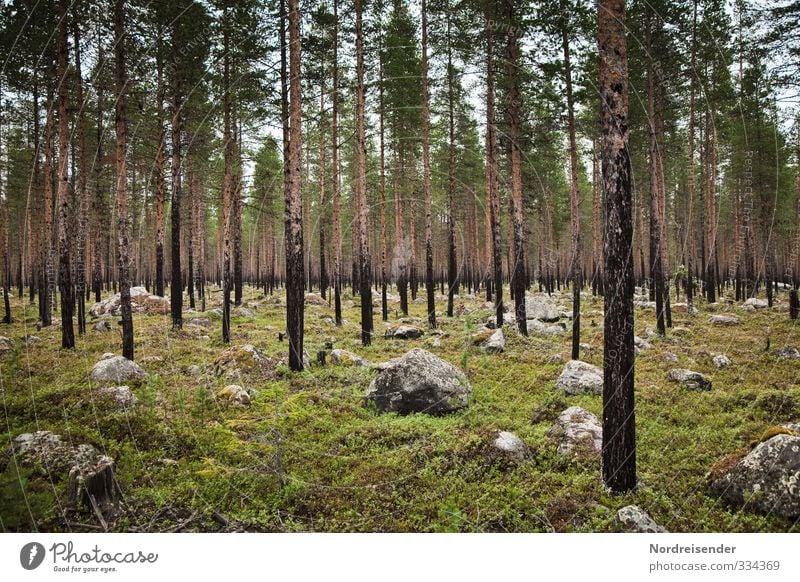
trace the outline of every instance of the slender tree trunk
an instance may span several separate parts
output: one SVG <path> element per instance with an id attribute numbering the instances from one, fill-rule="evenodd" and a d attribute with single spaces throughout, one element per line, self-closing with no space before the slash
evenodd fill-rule
<path id="1" fill-rule="evenodd" d="M 342 259 L 341 250 L 342 246 L 341 231 L 341 200 L 339 170 L 338 115 L 338 89 L 339 85 L 338 72 L 338 45 L 339 39 L 338 0 L 334 0 L 334 30 L 332 64 L 332 126 L 331 130 L 332 152 L 333 212 L 334 258 L 334 300 L 335 322 L 337 326 L 342 326 L 341 288 L 342 282 Z"/>
<path id="2" fill-rule="evenodd" d="M 94 221 L 92 237 L 93 243 L 93 253 L 92 284 L 95 296 L 95 302 L 100 302 L 103 283 L 102 262 L 102 244 L 103 232 L 102 225 L 104 221 L 103 155 L 103 133 L 104 129 L 103 118 L 103 83 L 99 82 L 96 87 L 97 97 L 97 111 L 96 118 L 97 128 L 96 138 L 97 146 L 94 164 L 95 190 L 93 201 L 93 211 Z M 104 52 L 102 48 L 101 36 L 98 29 L 98 42 L 97 53 L 99 62 L 104 62 Z"/>
<path id="3" fill-rule="evenodd" d="M 289 44 L 289 88 L 290 98 L 288 160 L 288 187 L 286 191 L 285 204 L 286 285 L 287 299 L 287 333 L 289 337 L 289 365 L 291 370 L 300 371 L 304 369 L 303 356 L 304 275 L 303 240 L 303 214 L 301 184 L 301 90 L 300 67 L 300 21 L 299 0 L 288 0 Z"/>
<path id="4" fill-rule="evenodd" d="M 492 24 L 493 20 L 493 15 L 488 7 L 486 32 L 487 36 L 486 56 L 487 86 L 486 106 L 487 162 L 487 182 L 490 205 L 490 212 L 493 262 L 493 281 L 495 304 L 496 323 L 499 330 L 504 322 L 503 292 L 502 287 L 502 252 L 497 156 L 494 92 L 494 44 Z"/>
<path id="5" fill-rule="evenodd" d="M 421 60 L 422 112 L 422 142 L 423 164 L 423 190 L 425 221 L 425 255 L 426 259 L 425 282 L 427 300 L 428 326 L 432 329 L 436 327 L 435 297 L 435 290 L 433 268 L 432 200 L 431 189 L 430 144 L 430 126 L 427 47 L 427 0 L 422 0 L 422 55 Z"/>
<path id="6" fill-rule="evenodd" d="M 116 73 L 116 110 L 115 117 L 116 139 L 117 188 L 118 224 L 118 251 L 119 285 L 121 300 L 122 331 L 123 343 L 123 357 L 134 360 L 134 341 L 129 278 L 128 229 L 126 166 L 126 118 L 125 103 L 126 85 L 124 13 L 124 0 L 115 0 L 115 51 Z"/>
<path id="7" fill-rule="evenodd" d="M 650 188 L 651 205 L 650 210 L 650 268 L 657 313 L 657 330 L 660 335 L 665 335 L 665 325 L 663 303 L 664 294 L 663 263 L 661 256 L 661 233 L 659 195 L 660 188 L 658 162 L 659 152 L 656 129 L 655 110 L 655 82 L 652 59 L 652 36 L 651 9 L 647 9 L 646 21 L 645 41 L 648 57 L 647 64 L 649 152 Z"/>
<path id="8" fill-rule="evenodd" d="M 75 348 L 75 337 L 73 324 L 74 290 L 72 282 L 71 253 L 71 243 L 68 230 L 70 221 L 69 202 L 68 150 L 69 144 L 69 120 L 67 111 L 68 91 L 67 69 L 68 65 L 68 43 L 67 0 L 59 0 L 58 53 L 58 66 L 59 138 L 58 181 L 56 205 L 58 216 L 59 282 L 61 309 L 61 325 L 62 348 Z"/>
<path id="9" fill-rule="evenodd" d="M 600 71 L 599 89 L 602 107 L 602 167 L 605 223 L 604 240 L 604 272 L 606 280 L 604 327 L 603 453 L 602 471 L 605 485 L 615 492 L 629 491 L 636 486 L 634 387 L 633 300 L 631 167 L 628 146 L 628 77 L 625 14 L 625 0 L 600 0 L 598 4 L 598 40 Z"/>
<path id="10" fill-rule="evenodd" d="M 55 292 L 54 254 L 53 243 L 53 170 L 52 166 L 53 156 L 53 119 L 54 103 L 51 85 L 48 81 L 47 100 L 47 111 L 45 129 L 44 198 L 44 234 L 42 242 L 43 260 L 39 263 L 45 267 L 41 280 L 40 307 L 42 326 L 50 326 L 52 322 L 52 302 Z"/>
<path id="11" fill-rule="evenodd" d="M 355 150 L 356 180 L 356 187 L 358 202 L 358 211 L 360 287 L 362 346 L 370 346 L 373 327 L 372 299 L 371 288 L 371 260 L 368 242 L 368 213 L 366 195 L 366 159 L 365 114 L 364 59 L 363 33 L 362 26 L 362 0 L 355 0 L 356 22 L 356 74 L 357 78 L 356 95 L 356 146 Z M 423 0 L 423 22 L 425 17 Z M 423 39 L 425 33 L 423 25 Z"/>
<path id="12" fill-rule="evenodd" d="M 157 70 L 157 80 L 156 103 L 157 108 L 156 121 L 158 125 L 155 166 L 154 170 L 155 176 L 155 222 L 156 237 L 155 244 L 155 257 L 156 261 L 155 278 L 155 295 L 162 297 L 165 295 L 164 282 L 164 271 L 165 217 L 166 186 L 165 173 L 165 134 L 163 102 L 165 93 L 163 75 L 163 60 L 161 34 L 159 34 L 156 50 Z"/>
<path id="13" fill-rule="evenodd" d="M 228 27 L 224 24 L 223 37 L 223 158 L 224 169 L 223 173 L 222 234 L 223 257 L 222 270 L 223 292 L 222 339 L 224 343 L 230 343 L 230 328 L 232 276 L 232 237 L 231 226 L 232 204 L 232 168 L 233 148 L 231 126 L 231 110 L 229 89 L 230 75 Z"/>
<path id="14" fill-rule="evenodd" d="M 77 125 L 78 169 L 78 195 L 79 199 L 78 214 L 78 229 L 76 259 L 76 288 L 78 331 L 79 335 L 84 335 L 86 331 L 86 316 L 85 312 L 86 292 L 86 254 L 88 206 L 89 202 L 88 197 L 86 162 L 87 155 L 85 137 L 85 108 L 81 67 L 80 36 L 80 24 L 78 18 L 73 13 L 73 34 L 75 46 L 75 70 L 76 98 L 78 110 Z"/>
<path id="15" fill-rule="evenodd" d="M 448 286 L 447 317 L 454 317 L 454 297 L 458 292 L 458 282 L 455 221 L 455 191 L 456 187 L 455 166 L 455 134 L 454 111 L 454 71 L 452 57 L 451 19 L 449 1 L 447 15 L 446 14 L 447 70 L 448 114 L 448 223 L 447 227 L 448 245 Z"/>
<path id="16" fill-rule="evenodd" d="M 174 329 L 182 329 L 182 312 L 183 290 L 181 262 L 181 218 L 180 220 L 182 185 L 181 148 L 181 126 L 182 102 L 180 76 L 180 71 L 175 71 L 173 81 L 171 138 L 172 142 L 172 180 L 171 203 L 171 264 L 170 297 L 172 325 Z"/>
<path id="17" fill-rule="evenodd" d="M 564 69 L 567 104 L 569 144 L 570 172 L 570 207 L 572 235 L 571 277 L 573 288 L 573 302 L 572 339 L 571 359 L 576 360 L 580 357 L 580 309 L 581 271 L 580 214 L 579 200 L 577 148 L 571 73 L 570 49 L 569 44 L 569 12 L 566 7 L 564 0 L 561 3 L 562 16 L 564 20 L 562 24 L 562 46 L 564 58 Z"/>
<path id="18" fill-rule="evenodd" d="M 691 50 L 690 90 L 690 104 L 688 138 L 687 178 L 687 207 L 685 253 L 686 257 L 686 268 L 687 280 L 686 284 L 687 306 L 687 313 L 691 315 L 693 311 L 694 290 L 693 273 L 693 265 L 695 249 L 694 204 L 695 182 L 695 119 L 696 39 L 697 0 L 693 1 L 693 16 Z"/>
<path id="19" fill-rule="evenodd" d="M 241 151 L 240 147 L 241 141 L 240 126 L 234 110 L 232 116 L 233 155 L 232 194 L 232 225 L 233 247 L 233 270 L 234 304 L 238 306 L 242 304 L 243 294 L 243 262 L 242 239 L 242 168 Z"/>
<path id="20" fill-rule="evenodd" d="M 385 162 L 385 111 L 383 75 L 383 57 L 382 34 L 378 34 L 379 79 L 379 130 L 380 152 L 380 195 L 381 199 L 380 218 L 381 271 L 381 309 L 383 322 L 388 320 L 387 277 L 387 253 L 386 224 L 386 185 Z"/>
<path id="21" fill-rule="evenodd" d="M 318 168 L 320 196 L 320 209 L 318 226 L 319 232 L 319 275 L 320 295 L 324 300 L 327 296 L 328 278 L 326 262 L 326 222 L 327 210 L 326 206 L 327 202 L 325 177 L 326 171 L 326 153 L 324 119 L 325 115 L 325 68 L 324 59 L 321 66 L 320 87 L 320 105 L 318 126 L 319 136 L 319 164 Z"/>

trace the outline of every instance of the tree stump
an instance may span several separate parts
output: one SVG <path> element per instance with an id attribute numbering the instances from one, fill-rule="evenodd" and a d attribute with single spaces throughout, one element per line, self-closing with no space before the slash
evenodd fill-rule
<path id="1" fill-rule="evenodd" d="M 71 507 L 83 506 L 93 511 L 101 521 L 105 524 L 105 517 L 116 508 L 119 497 L 119 490 L 115 479 L 114 466 L 114 459 L 104 455 L 89 464 L 79 464 L 74 466 L 69 473 L 68 492 L 68 502 Z"/>
<path id="2" fill-rule="evenodd" d="M 790 300 L 789 311 L 791 320 L 796 320 L 800 314 L 800 300 L 798 297 L 798 290 L 793 288 L 790 292 Z"/>
<path id="3" fill-rule="evenodd" d="M 324 367 L 326 364 L 326 355 L 327 355 L 325 350 L 321 350 L 317 352 L 317 361 L 320 365 Z"/>

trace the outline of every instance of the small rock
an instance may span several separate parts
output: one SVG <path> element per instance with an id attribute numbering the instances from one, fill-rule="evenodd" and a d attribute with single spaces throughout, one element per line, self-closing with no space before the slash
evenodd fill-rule
<path id="1" fill-rule="evenodd" d="M 249 393 L 243 388 L 241 386 L 232 384 L 223 388 L 217 392 L 217 397 L 228 400 L 228 401 L 236 404 L 247 405 L 251 404 L 251 399 Z"/>
<path id="2" fill-rule="evenodd" d="M 664 361 L 671 363 L 677 363 L 679 360 L 677 355 L 671 352 L 664 352 L 663 357 Z"/>
<path id="3" fill-rule="evenodd" d="M 653 346 L 649 342 L 638 336 L 634 336 L 634 346 L 639 349 L 643 350 L 651 348 Z"/>
<path id="4" fill-rule="evenodd" d="M 549 297 L 543 296 L 526 296 L 525 305 L 527 319 L 538 320 L 544 322 L 557 322 L 560 318 L 560 314 L 557 306 Z"/>
<path id="5" fill-rule="evenodd" d="M 587 453 L 592 456 L 601 454 L 602 448 L 602 428 L 596 416 L 581 407 L 574 406 L 566 409 L 559 416 L 555 424 L 548 432 L 548 436 L 558 441 L 558 455 L 566 455 L 574 453 Z"/>
<path id="6" fill-rule="evenodd" d="M 415 326 L 407 325 L 400 325 L 391 327 L 387 330 L 386 335 L 387 338 L 398 339 L 415 339 L 420 337 L 423 335 L 423 331 Z"/>
<path id="7" fill-rule="evenodd" d="M 192 376 L 197 376 L 201 374 L 202 374 L 202 369 L 197 365 L 190 365 L 186 370 L 186 374 Z"/>
<path id="8" fill-rule="evenodd" d="M 557 353 L 549 356 L 547 360 L 547 363 L 552 364 L 559 364 L 564 363 L 564 358 L 562 354 L 561 353 Z"/>
<path id="9" fill-rule="evenodd" d="M 231 314 L 233 316 L 251 319 L 255 319 L 255 314 L 249 309 L 245 307 L 240 306 L 232 310 Z"/>
<path id="10" fill-rule="evenodd" d="M 526 322 L 528 334 L 532 334 L 531 333 L 545 336 L 560 335 L 565 333 L 566 329 L 563 324 L 549 325 L 543 323 L 539 320 L 534 319 L 530 319 Z"/>
<path id="11" fill-rule="evenodd" d="M 794 346 L 785 345 L 775 351 L 775 355 L 780 359 L 800 359 L 800 351 Z"/>
<path id="12" fill-rule="evenodd" d="M 95 364 L 90 374 L 90 379 L 93 383 L 102 384 L 110 384 L 121 385 L 127 383 L 131 383 L 138 384 L 145 380 L 146 376 L 145 372 L 138 364 L 121 356 L 113 356 L 111 357 L 102 359 Z"/>
<path id="13" fill-rule="evenodd" d="M 692 390 L 697 390 L 708 391 L 712 389 L 712 383 L 703 374 L 686 369 L 677 368 L 669 370 L 667 377 L 671 381 L 679 383 L 686 388 Z"/>
<path id="14" fill-rule="evenodd" d="M 473 343 L 484 350 L 488 353 L 500 353 L 504 351 L 505 345 L 505 338 L 502 329 L 492 330 L 486 329 L 485 331 L 479 332 L 473 336 Z"/>
<path id="15" fill-rule="evenodd" d="M 370 365 L 368 361 L 354 353 L 341 349 L 333 349 L 330 353 L 331 363 L 349 366 L 368 366 Z"/>
<path id="16" fill-rule="evenodd" d="M 328 302 L 319 295 L 311 293 L 305 293 L 305 303 L 309 305 L 328 306 Z"/>
<path id="17" fill-rule="evenodd" d="M 373 403 L 380 412 L 397 412 L 401 414 L 420 412 L 431 414 L 441 414 L 467 407 L 472 391 L 469 381 L 460 369 L 421 348 L 415 348 L 401 357 L 385 363 L 378 367 L 381 371 L 372 381 L 365 396 L 365 401 Z"/>
<path id="18" fill-rule="evenodd" d="M 41 341 L 41 340 L 38 336 L 32 335 L 28 335 L 24 337 L 25 345 L 30 346 L 37 343 Z"/>
<path id="19" fill-rule="evenodd" d="M 516 325 L 516 321 L 514 313 L 510 312 L 503 313 L 503 325 L 514 326 Z M 496 315 L 491 315 L 493 316 L 488 317 L 484 326 L 489 329 L 497 329 L 496 320 L 497 320 Z"/>
<path id="20" fill-rule="evenodd" d="M 630 532 L 641 533 L 666 533 L 665 529 L 654 521 L 647 512 L 635 505 L 630 505 L 622 508 L 618 511 L 617 516 L 618 521 Z"/>
<path id="21" fill-rule="evenodd" d="M 131 390 L 129 386 L 123 385 L 124 386 L 106 387 L 100 388 L 98 392 L 100 396 L 111 400 L 119 410 L 127 410 L 133 407 L 138 400 Z"/>
<path id="22" fill-rule="evenodd" d="M 93 327 L 94 331 L 103 333 L 112 331 L 113 328 L 108 320 L 102 320 L 95 323 Z"/>
<path id="23" fill-rule="evenodd" d="M 602 369 L 595 366 L 579 360 L 569 360 L 556 382 L 556 389 L 563 390 L 566 394 L 573 395 L 589 392 L 596 394 L 602 393 L 603 387 L 603 373 Z"/>
<path id="24" fill-rule="evenodd" d="M 9 338 L 4 336 L 0 336 L 0 354 L 13 350 L 14 341 Z"/>
<path id="25" fill-rule="evenodd" d="M 738 318 L 734 316 L 718 315 L 713 315 L 709 318 L 709 322 L 713 325 L 730 326 L 738 325 L 740 322 Z"/>
<path id="26" fill-rule="evenodd" d="M 712 360 L 714 365 L 718 368 L 723 368 L 728 366 L 732 363 L 730 359 L 725 355 L 718 355 L 714 356 Z"/>
<path id="27" fill-rule="evenodd" d="M 512 460 L 519 462 L 523 462 L 528 458 L 529 454 L 528 448 L 520 438 L 513 433 L 506 431 L 500 431 L 497 437 L 493 442 L 493 447 L 498 451 Z"/>
<path id="28" fill-rule="evenodd" d="M 209 318 L 199 317 L 195 317 L 190 319 L 187 323 L 187 325 L 200 327 L 203 328 L 212 328 L 212 323 Z"/>
<path id="29" fill-rule="evenodd" d="M 768 301 L 760 299 L 753 297 L 746 299 L 743 305 L 752 307 L 754 309 L 764 309 L 768 307 Z"/>

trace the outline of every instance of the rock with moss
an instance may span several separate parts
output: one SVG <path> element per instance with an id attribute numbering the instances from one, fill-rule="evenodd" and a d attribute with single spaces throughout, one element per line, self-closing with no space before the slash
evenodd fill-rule
<path id="1" fill-rule="evenodd" d="M 572 406 L 561 412 L 552 428 L 548 432 L 548 436 L 558 443 L 557 454 L 564 456 L 572 454 L 598 456 L 602 450 L 602 428 L 596 416 L 590 412 L 580 407 Z"/>
<path id="2" fill-rule="evenodd" d="M 505 338 L 502 329 L 495 329 L 497 330 L 487 329 L 480 330 L 472 336 L 473 346 L 474 344 L 488 353 L 500 353 L 504 351 L 505 347 Z"/>
<path id="3" fill-rule="evenodd" d="M 333 349 L 330 353 L 331 363 L 347 366 L 362 366 L 367 367 L 371 364 L 365 359 L 352 352 L 341 349 Z"/>
<path id="4" fill-rule="evenodd" d="M 0 336 L 0 355 L 4 354 L 11 351 L 14 346 L 14 342 L 12 339 L 5 336 Z"/>
<path id="5" fill-rule="evenodd" d="M 111 355 L 111 357 L 105 357 L 95 364 L 90 374 L 90 379 L 94 384 L 107 385 L 111 384 L 117 386 L 130 383 L 135 384 L 141 384 L 146 378 L 146 373 L 138 364 L 122 356 L 117 356 Z"/>
<path id="6" fill-rule="evenodd" d="M 129 410 L 137 403 L 138 399 L 133 393 L 130 387 L 126 385 L 120 386 L 111 386 L 103 387 L 98 390 L 98 394 L 100 398 L 109 402 L 117 409 L 121 411 Z"/>
<path id="7" fill-rule="evenodd" d="M 721 326 L 734 326 L 739 324 L 740 322 L 738 318 L 734 316 L 722 315 L 713 315 L 709 317 L 709 321 L 712 325 Z"/>
<path id="8" fill-rule="evenodd" d="M 520 438 L 512 432 L 506 431 L 499 431 L 497 436 L 492 443 L 493 448 L 502 456 L 510 460 L 518 463 L 523 462 L 530 457 L 530 450 Z"/>
<path id="9" fill-rule="evenodd" d="M 373 406 L 380 412 L 396 412 L 401 414 L 424 413 L 435 415 L 448 413 L 467 407 L 473 388 L 461 370 L 431 353 L 416 347 L 401 357 L 382 364 L 379 373 L 372 381 L 365 395 L 365 401 L 368 406 Z"/>
<path id="10" fill-rule="evenodd" d="M 328 302 L 319 295 L 312 293 L 305 293 L 305 304 L 307 305 L 328 306 Z"/>
<path id="11" fill-rule="evenodd" d="M 516 321 L 514 313 L 509 312 L 505 312 L 503 315 L 503 325 L 512 326 L 516 325 Z M 497 329 L 497 320 L 496 315 L 492 315 L 487 318 L 485 323 L 485 327 L 489 329 Z"/>
<path id="12" fill-rule="evenodd" d="M 566 332 L 566 326 L 563 324 L 548 325 L 537 319 L 531 319 L 526 321 L 528 334 L 534 334 L 544 336 L 550 336 L 561 335 Z"/>
<path id="13" fill-rule="evenodd" d="M 546 296 L 540 296 L 526 296 L 525 302 L 526 314 L 526 319 L 537 320 L 544 322 L 557 322 L 560 318 L 560 313 L 558 307 L 553 300 Z"/>
<path id="14" fill-rule="evenodd" d="M 727 355 L 721 354 L 722 355 L 717 355 L 712 358 L 713 365 L 718 368 L 722 368 L 730 366 L 732 362 Z"/>
<path id="15" fill-rule="evenodd" d="M 692 390 L 710 391 L 712 388 L 712 383 L 707 377 L 700 373 L 686 369 L 675 368 L 668 371 L 667 377 L 670 381 L 678 383 L 687 389 Z"/>
<path id="16" fill-rule="evenodd" d="M 249 392 L 241 386 L 232 384 L 219 390 L 216 394 L 218 398 L 234 404 L 247 405 L 251 404 L 251 398 Z"/>
<path id="17" fill-rule="evenodd" d="M 775 351 L 776 357 L 780 359 L 789 359 L 793 360 L 800 359 L 800 351 L 794 346 L 785 345 Z"/>
<path id="18" fill-rule="evenodd" d="M 396 339 L 417 339 L 423 335 L 423 331 L 416 326 L 404 324 L 390 326 L 385 333 L 385 338 Z"/>
<path id="19" fill-rule="evenodd" d="M 603 387 L 603 371 L 601 368 L 579 360 L 570 360 L 566 364 L 561 374 L 556 381 L 556 389 L 564 391 L 567 395 L 575 395 L 585 393 L 601 394 Z"/>
<path id="20" fill-rule="evenodd" d="M 756 310 L 760 309 L 764 309 L 768 307 L 768 301 L 759 298 L 751 297 L 744 302 L 743 306 L 752 308 Z"/>
<path id="21" fill-rule="evenodd" d="M 232 346 L 226 349 L 218 356 L 214 362 L 214 370 L 217 375 L 237 375 L 234 373 L 238 371 L 251 372 L 266 371 L 274 369 L 274 362 L 261 351 L 251 344 L 244 344 L 240 346 Z"/>
<path id="22" fill-rule="evenodd" d="M 111 332 L 113 328 L 111 324 L 108 320 L 104 319 L 95 323 L 93 326 L 93 331 L 103 333 Z"/>
<path id="23" fill-rule="evenodd" d="M 785 424 L 766 431 L 759 442 L 748 452 L 738 458 L 734 455 L 725 463 L 718 463 L 709 475 L 711 492 L 736 507 L 744 506 L 764 514 L 776 515 L 791 519 L 800 518 L 800 424 Z"/>
<path id="24" fill-rule="evenodd" d="M 627 531 L 634 533 L 667 533 L 666 529 L 656 523 L 648 513 L 636 505 L 629 505 L 620 509 L 617 514 L 617 519 Z"/>

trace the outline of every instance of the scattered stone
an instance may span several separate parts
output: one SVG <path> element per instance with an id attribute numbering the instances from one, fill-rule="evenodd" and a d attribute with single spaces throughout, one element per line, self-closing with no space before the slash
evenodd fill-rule
<path id="1" fill-rule="evenodd" d="M 245 344 L 240 346 L 233 346 L 226 349 L 218 356 L 214 363 L 214 370 L 217 375 L 230 374 L 235 374 L 238 370 L 251 372 L 258 371 L 265 371 L 274 367 L 274 362 L 262 352 L 250 344 Z"/>
<path id="2" fill-rule="evenodd" d="M 125 385 L 121 386 L 107 387 L 100 388 L 98 392 L 101 397 L 108 399 L 113 402 L 116 408 L 120 410 L 127 410 L 133 407 L 138 400 L 131 390 L 129 386 Z"/>
<path id="3" fill-rule="evenodd" d="M 370 364 L 367 360 L 354 353 L 341 349 L 333 349 L 330 353 L 331 362 L 335 364 L 350 366 L 369 366 Z"/>
<path id="4" fill-rule="evenodd" d="M 655 311 L 658 304 L 654 301 L 644 300 L 634 300 L 634 306 L 647 310 Z"/>
<path id="5" fill-rule="evenodd" d="M 718 368 L 723 368 L 728 366 L 732 363 L 730 359 L 725 355 L 715 355 L 712 360 L 714 365 Z"/>
<path id="6" fill-rule="evenodd" d="M 552 364 L 559 364 L 564 363 L 564 358 L 562 354 L 561 353 L 557 353 L 549 356 L 547 360 L 547 363 Z"/>
<path id="7" fill-rule="evenodd" d="M 543 323 L 539 320 L 535 319 L 531 319 L 526 322 L 528 333 L 533 333 L 545 336 L 560 335 L 565 333 L 566 328 L 563 324 L 549 325 Z"/>
<path id="8" fill-rule="evenodd" d="M 305 304 L 323 306 L 328 307 L 328 302 L 319 295 L 311 293 L 305 293 Z"/>
<path id="9" fill-rule="evenodd" d="M 198 376 L 202 374 L 202 370 L 200 366 L 196 365 L 190 365 L 186 370 L 186 374 L 192 376 Z"/>
<path id="10" fill-rule="evenodd" d="M 668 371 L 668 380 L 679 383 L 684 387 L 691 390 L 711 391 L 712 387 L 712 382 L 707 378 L 703 374 L 686 369 L 675 368 Z"/>
<path id="11" fill-rule="evenodd" d="M 620 509 L 617 514 L 617 519 L 629 532 L 640 533 L 666 533 L 667 530 L 655 522 L 649 514 L 636 505 L 629 505 Z"/>
<path id="12" fill-rule="evenodd" d="M 644 350 L 652 347 L 652 345 L 646 340 L 637 336 L 634 336 L 634 346 L 640 350 Z"/>
<path id="13" fill-rule="evenodd" d="M 574 406 L 568 408 L 561 413 L 553 426 L 548 433 L 549 437 L 555 439 L 558 443 L 557 451 L 559 455 L 580 454 L 599 455 L 602 450 L 602 428 L 596 416 L 581 407 Z"/>
<path id="14" fill-rule="evenodd" d="M 12 350 L 13 349 L 14 341 L 10 338 L 4 336 L 0 336 L 0 355 Z"/>
<path id="15" fill-rule="evenodd" d="M 765 433 L 761 441 L 750 451 L 745 454 L 735 454 L 715 464 L 709 475 L 711 493 L 723 498 L 736 507 L 744 505 L 759 512 L 794 519 L 800 516 L 800 424 L 784 424 Z"/>
<path id="16" fill-rule="evenodd" d="M 235 307 L 231 312 L 232 316 L 240 317 L 250 319 L 255 319 L 255 314 L 251 310 L 245 307 Z"/>
<path id="17" fill-rule="evenodd" d="M 194 326 L 202 328 L 212 328 L 212 323 L 210 319 L 206 317 L 195 317 L 190 319 L 187 323 L 188 326 Z"/>
<path id="18" fill-rule="evenodd" d="M 695 314 L 699 312 L 696 306 L 692 305 L 691 312 L 687 303 L 677 302 L 679 303 L 671 303 L 670 308 L 672 313 L 688 313 Z"/>
<path id="19" fill-rule="evenodd" d="M 241 386 L 232 384 L 223 388 L 217 392 L 217 397 L 227 400 L 232 403 L 244 405 L 249 405 L 251 402 L 250 394 L 243 388 Z"/>
<path id="20" fill-rule="evenodd" d="M 602 393 L 603 385 L 603 370 L 598 367 L 579 360 L 570 360 L 566 364 L 561 374 L 556 382 L 556 388 L 563 391 L 569 395 L 575 395 L 583 393 L 591 393 L 598 394 Z"/>
<path id="21" fill-rule="evenodd" d="M 545 296 L 526 296 L 526 318 L 538 320 L 544 322 L 557 322 L 560 318 L 560 314 L 557 305 L 549 298 Z"/>
<path id="22" fill-rule="evenodd" d="M 106 352 L 102 354 L 100 360 L 106 360 L 115 357 L 115 354 L 110 352 Z"/>
<path id="23" fill-rule="evenodd" d="M 132 287 L 130 291 L 132 311 L 137 313 L 158 314 L 166 314 L 170 312 L 170 300 L 165 297 L 154 296 L 149 294 L 146 288 L 142 287 Z M 93 304 L 89 309 L 89 314 L 94 317 L 98 317 L 105 314 L 116 316 L 121 315 L 121 295 L 118 293 L 113 296 L 103 301 Z"/>
<path id="24" fill-rule="evenodd" d="M 458 410 L 467 406 L 472 392 L 471 384 L 461 370 L 431 353 L 420 348 L 415 348 L 399 358 L 387 362 L 380 366 L 380 373 L 373 379 L 365 396 L 365 400 L 374 404 L 379 412 L 397 412 L 401 414 L 420 412 L 431 414 L 441 414 Z"/>
<path id="25" fill-rule="evenodd" d="M 510 312 L 505 312 L 503 315 L 503 325 L 514 326 L 516 325 L 516 321 L 514 313 Z M 491 315 L 493 316 L 488 317 L 484 326 L 489 329 L 497 329 L 496 320 L 497 320 L 496 315 Z"/>
<path id="26" fill-rule="evenodd" d="M 385 337 L 393 339 L 415 339 L 420 337 L 423 335 L 423 331 L 419 328 L 414 326 L 401 324 L 399 325 L 390 327 L 386 332 Z"/>
<path id="27" fill-rule="evenodd" d="M 663 357 L 664 361 L 671 363 L 677 363 L 679 360 L 677 355 L 671 352 L 664 352 Z"/>
<path id="28" fill-rule="evenodd" d="M 500 353 L 504 351 L 505 345 L 505 338 L 502 329 L 493 330 L 489 329 L 484 329 L 473 335 L 472 339 L 473 344 L 483 349 L 488 353 Z"/>
<path id="29" fill-rule="evenodd" d="M 740 322 L 738 318 L 734 316 L 718 315 L 713 315 L 709 318 L 709 322 L 713 325 L 730 326 L 738 325 Z"/>
<path id="30" fill-rule="evenodd" d="M 103 333 L 112 331 L 113 328 L 108 320 L 101 320 L 94 324 L 93 329 L 94 331 Z"/>
<path id="31" fill-rule="evenodd" d="M 35 344 L 41 341 L 41 340 L 38 336 L 32 335 L 26 335 L 24 339 L 25 344 L 26 346 L 30 346 Z"/>
<path id="32" fill-rule="evenodd" d="M 764 309 L 768 307 L 768 300 L 759 299 L 754 297 L 750 297 L 744 302 L 743 306 L 748 306 L 754 309 Z"/>
<path id="33" fill-rule="evenodd" d="M 497 437 L 493 442 L 493 447 L 504 456 L 516 462 L 524 462 L 530 455 L 530 451 L 523 441 L 513 433 L 506 431 L 500 431 Z"/>
<path id="34" fill-rule="evenodd" d="M 93 383 L 121 385 L 128 383 L 138 384 L 144 381 L 146 377 L 145 371 L 136 363 L 122 356 L 113 356 L 102 359 L 94 365 L 90 375 L 90 379 Z"/>
<path id="35" fill-rule="evenodd" d="M 775 355 L 780 359 L 800 359 L 800 351 L 794 346 L 785 345 L 775 351 Z"/>

